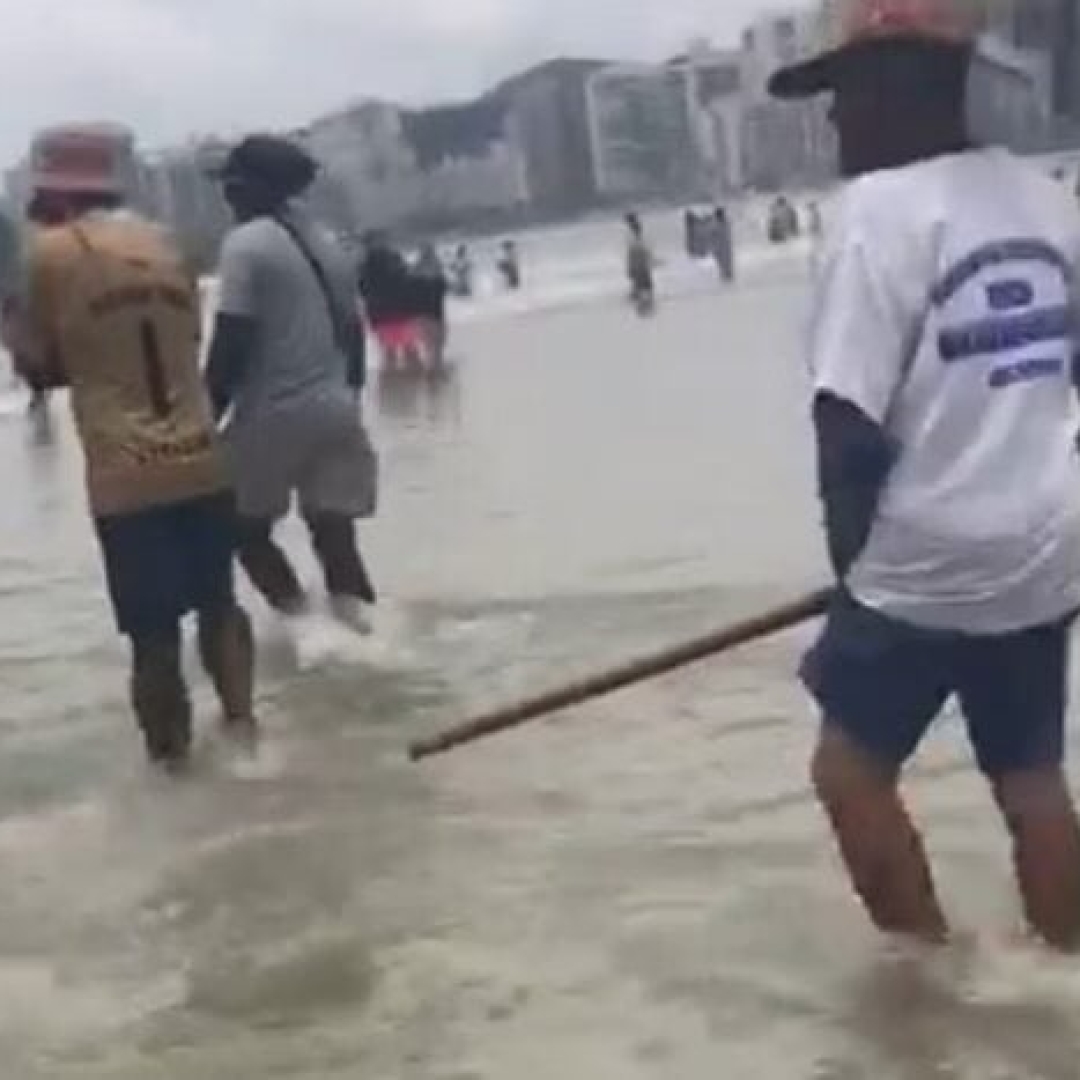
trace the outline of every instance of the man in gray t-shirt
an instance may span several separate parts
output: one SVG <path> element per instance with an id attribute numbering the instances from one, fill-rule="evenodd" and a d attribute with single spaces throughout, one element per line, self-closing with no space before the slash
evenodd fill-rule
<path id="1" fill-rule="evenodd" d="M 240 559 L 253 583 L 276 610 L 295 615 L 306 608 L 305 593 L 285 554 L 272 539 L 272 529 L 298 499 L 337 614 L 354 625 L 363 625 L 361 603 L 374 603 L 376 597 L 357 545 L 355 521 L 375 513 L 377 461 L 360 420 L 358 402 L 365 375 L 364 336 L 349 265 L 331 237 L 290 204 L 313 182 L 317 167 L 305 153 L 286 141 L 267 136 L 252 136 L 232 151 L 219 175 L 239 226 L 227 237 L 221 257 L 219 305 L 207 375 L 216 415 L 228 415 L 227 436 L 234 460 L 241 527 Z"/>

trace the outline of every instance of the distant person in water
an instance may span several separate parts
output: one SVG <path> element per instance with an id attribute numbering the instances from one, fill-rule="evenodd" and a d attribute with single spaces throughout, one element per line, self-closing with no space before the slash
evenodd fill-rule
<path id="1" fill-rule="evenodd" d="M 427 361 L 430 369 L 437 370 L 445 366 L 449 331 L 447 311 L 447 300 L 449 284 L 441 258 L 433 245 L 425 244 L 421 250 L 413 271 L 418 281 L 418 301 L 417 308 L 423 334 Z"/>
<path id="2" fill-rule="evenodd" d="M 366 240 L 364 257 L 359 272 L 359 291 L 363 300 L 368 321 L 377 340 L 387 369 L 418 371 L 423 366 L 424 342 L 421 321 L 423 310 L 421 281 L 384 232 L 369 234 Z"/>
<path id="3" fill-rule="evenodd" d="M 463 244 L 457 248 L 450 267 L 450 280 L 451 290 L 455 296 L 465 299 L 472 297 L 474 292 L 475 267 L 468 246 Z"/>
<path id="4" fill-rule="evenodd" d="M 118 629 L 132 644 L 132 704 L 151 760 L 172 772 L 187 764 L 192 744 L 192 710 L 183 670 L 182 620 L 197 614 L 200 656 L 219 696 L 228 730 L 248 741 L 255 733 L 252 697 L 253 642 L 248 618 L 236 602 L 233 585 L 235 530 L 233 490 L 199 367 L 199 302 L 197 289 L 176 246 L 163 230 L 124 207 L 125 148 L 122 140 L 97 130 L 73 128 L 46 133 L 32 152 L 35 227 L 28 239 L 24 285 L 11 341 L 20 375 L 36 390 L 68 386 L 87 468 L 87 486 Z"/>
<path id="5" fill-rule="evenodd" d="M 498 263 L 498 267 L 508 291 L 518 291 L 522 286 L 522 273 L 519 253 L 516 243 L 510 239 L 503 243 L 500 257 Z"/>
<path id="6" fill-rule="evenodd" d="M 731 284 L 735 278 L 735 262 L 734 241 L 731 221 L 725 207 L 720 206 L 715 209 L 710 236 L 710 247 L 722 281 Z"/>
<path id="7" fill-rule="evenodd" d="M 248 136 L 230 152 L 218 176 L 237 223 L 225 240 L 220 263 L 220 294 L 207 375 L 216 417 L 224 419 L 238 485 L 240 559 L 254 586 L 274 610 L 289 619 L 307 613 L 310 597 L 272 533 L 297 502 L 323 575 L 334 616 L 355 630 L 368 630 L 365 605 L 376 603 L 376 593 L 359 549 L 356 523 L 375 514 L 378 464 L 359 414 L 366 373 L 365 339 L 350 261 L 334 237 L 310 219 L 295 201 L 309 189 L 317 174 L 317 164 L 298 146 L 270 135 Z"/>
<path id="8" fill-rule="evenodd" d="M 19 295 L 21 288 L 21 258 L 19 236 L 15 225 L 5 216 L 0 216 L 0 342 L 11 351 L 11 341 L 16 337 L 20 306 Z M 45 193 L 38 192 L 32 196 L 26 210 L 27 228 L 32 232 L 54 223 L 55 205 Z M 28 387 L 30 394 L 28 413 L 34 420 L 43 421 L 48 419 L 50 390 L 42 387 Z"/>
<path id="9" fill-rule="evenodd" d="M 655 308 L 656 303 L 655 280 L 655 257 L 647 240 L 642 222 L 636 213 L 628 213 L 625 219 L 627 231 L 627 244 L 626 265 L 630 291 L 630 301 L 640 314 L 650 314 Z"/>
<path id="10" fill-rule="evenodd" d="M 800 232 L 799 216 L 794 206 L 786 196 L 781 195 L 776 198 L 771 206 L 768 225 L 768 233 L 770 241 L 775 244 L 783 244 L 798 237 Z"/>
<path id="11" fill-rule="evenodd" d="M 687 256 L 692 259 L 700 258 L 701 254 L 700 231 L 701 222 L 697 212 L 692 208 L 688 208 L 684 213 L 683 221 L 684 247 Z"/>

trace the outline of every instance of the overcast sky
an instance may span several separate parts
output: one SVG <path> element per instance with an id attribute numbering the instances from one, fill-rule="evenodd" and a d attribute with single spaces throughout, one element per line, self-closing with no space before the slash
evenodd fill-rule
<path id="1" fill-rule="evenodd" d="M 657 59 L 698 35 L 732 42 L 750 15 L 777 6 L 776 0 L 0 0 L 0 165 L 18 158 L 35 129 L 55 121 L 112 120 L 133 125 L 145 146 L 163 146 L 197 132 L 231 135 L 252 128 L 298 125 L 327 110 L 368 95 L 419 102 L 471 95 L 516 67 L 557 54 Z"/>

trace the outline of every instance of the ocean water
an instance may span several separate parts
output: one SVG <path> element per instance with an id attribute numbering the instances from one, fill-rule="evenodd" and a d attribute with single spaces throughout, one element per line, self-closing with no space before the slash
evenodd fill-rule
<path id="1" fill-rule="evenodd" d="M 809 591 L 825 580 L 801 358 L 811 247 L 746 250 L 739 286 L 722 290 L 711 267 L 684 265 L 669 222 L 656 224 L 664 265 L 657 317 L 639 321 L 623 301 L 619 226 L 601 223 L 523 239 L 528 287 L 520 297 L 486 296 L 456 313 L 451 374 L 438 381 L 374 377 L 364 408 L 383 453 L 385 505 L 363 540 L 386 601 L 374 640 L 359 641 L 319 621 L 289 641 L 252 599 L 260 629 L 259 707 L 267 738 L 254 763 L 235 760 L 216 738 L 214 709 L 193 663 L 201 732 L 195 776 L 178 784 L 147 774 L 125 704 L 126 652 L 112 632 L 82 494 L 79 455 L 60 399 L 49 430 L 27 419 L 17 390 L 0 400 L 0 458 L 6 483 L 0 506 L 0 679 L 0 1076 L 5 1080 L 340 1080 L 651 1080 L 753 1077 L 763 1080 L 1073 1080 L 1080 1050 L 1080 979 L 1072 965 L 1013 946 L 1018 919 L 1004 844 L 955 722 L 941 725 L 909 783 L 965 944 L 933 957 L 893 949 L 867 929 L 845 885 L 805 780 L 814 717 L 793 676 L 811 626 L 419 768 L 406 761 L 407 743 L 480 710 L 724 624 Z M 288 538 L 311 575 L 299 532 Z"/>

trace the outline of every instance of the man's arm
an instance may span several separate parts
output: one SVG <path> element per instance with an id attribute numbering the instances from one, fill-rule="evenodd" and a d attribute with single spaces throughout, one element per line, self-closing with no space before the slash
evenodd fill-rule
<path id="1" fill-rule="evenodd" d="M 229 410 L 252 365 L 256 344 L 257 324 L 250 317 L 222 312 L 216 317 L 205 378 L 212 405 L 215 420 L 220 421 Z"/>
<path id="2" fill-rule="evenodd" d="M 345 344 L 347 367 L 347 382 L 350 388 L 359 394 L 365 387 L 367 372 L 367 352 L 365 323 L 360 309 L 361 303 L 358 293 L 354 302 L 346 312 L 346 317 L 351 319 Z"/>
<path id="3" fill-rule="evenodd" d="M 880 238 L 865 212 L 877 209 L 856 204 L 842 217 L 828 247 L 821 270 L 811 342 L 811 365 L 814 388 L 813 417 L 816 438 L 819 481 L 830 559 L 838 579 L 845 580 L 868 541 L 897 452 L 886 431 L 887 416 L 907 374 L 924 315 L 918 284 L 907 281 L 920 268 L 891 250 L 889 259 L 880 259 Z"/>
<path id="4" fill-rule="evenodd" d="M 220 258 L 218 308 L 214 324 L 205 377 L 215 420 L 220 421 L 229 410 L 256 360 L 258 328 L 260 261 L 259 247 L 243 235 L 234 233 L 226 239 Z"/>
<path id="5" fill-rule="evenodd" d="M 868 540 L 894 456 L 883 429 L 852 403 L 829 393 L 819 393 L 815 399 L 813 413 L 817 442 L 819 482 L 830 562 L 839 581 L 845 579 Z"/>

